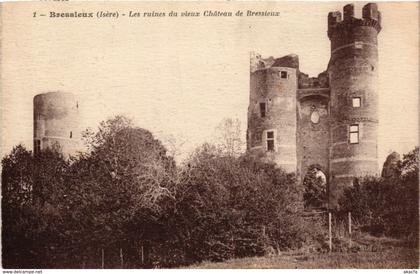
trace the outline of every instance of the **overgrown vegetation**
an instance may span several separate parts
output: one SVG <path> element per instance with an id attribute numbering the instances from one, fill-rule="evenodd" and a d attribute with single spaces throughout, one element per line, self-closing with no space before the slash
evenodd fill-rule
<path id="1" fill-rule="evenodd" d="M 338 214 L 344 215 L 348 212 L 352 212 L 353 217 L 362 230 L 377 236 L 387 236 L 410 239 L 413 245 L 418 245 L 419 217 L 419 210 L 418 163 L 419 149 L 417 146 L 414 150 L 405 155 L 402 160 L 398 162 L 392 176 L 382 177 L 371 177 L 365 178 L 355 181 L 354 186 L 345 190 L 344 195 L 340 202 L 341 210 Z"/>
<path id="2" fill-rule="evenodd" d="M 239 156 L 240 144 L 238 137 L 231 136 L 217 145 L 205 144 L 196 149 L 183 164 L 178 166 L 162 144 L 149 131 L 133 126 L 128 119 L 119 116 L 100 124 L 98 131 L 84 133 L 89 151 L 67 160 L 56 149 L 44 150 L 35 155 L 19 144 L 2 161 L 2 249 L 3 268 L 117 268 L 172 267 L 191 264 L 206 260 L 215 261 L 272 254 L 303 247 L 321 251 L 326 250 L 326 229 L 322 227 L 322 218 L 305 219 L 300 212 L 303 208 L 302 187 L 297 185 L 293 174 L 287 174 L 272 164 L 263 163 L 248 155 Z M 342 203 L 342 213 L 352 212 L 353 216 L 368 232 L 400 237 L 406 235 L 416 240 L 418 228 L 418 149 L 404 157 L 399 166 L 398 176 L 384 179 L 366 179 L 346 190 Z M 325 198 L 325 189 L 314 171 L 309 182 L 316 191 L 310 196 L 312 205 L 319 206 Z M 229 121 L 222 124 L 228 135 L 238 134 L 238 123 Z"/>
<path id="3" fill-rule="evenodd" d="M 85 133 L 89 151 L 72 159 L 64 159 L 56 150 L 46 150 L 34 156 L 22 146 L 18 146 L 2 160 L 3 266 L 7 268 L 100 268 L 104 262 L 104 268 L 123 267 L 169 267 L 189 264 L 203 260 L 221 261 L 229 258 L 262 255 L 271 250 L 284 250 L 299 247 L 310 238 L 309 228 L 299 214 L 300 194 L 292 174 L 286 174 L 272 165 L 261 163 L 247 156 L 239 158 L 234 155 L 231 142 L 227 142 L 227 148 L 205 144 L 192 153 L 185 163 L 178 167 L 160 142 L 148 131 L 134 126 L 123 116 L 101 123 L 98 131 Z"/>
<path id="4" fill-rule="evenodd" d="M 321 171 L 317 168 L 315 166 L 311 166 L 308 170 L 303 182 L 304 189 L 303 196 L 304 204 L 305 208 L 317 208 L 326 207 L 327 201 L 327 193 L 326 178 L 321 176 Z"/>

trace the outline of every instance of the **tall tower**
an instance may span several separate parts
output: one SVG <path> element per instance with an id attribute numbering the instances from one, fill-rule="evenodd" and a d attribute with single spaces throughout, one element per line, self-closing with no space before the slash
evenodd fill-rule
<path id="1" fill-rule="evenodd" d="M 344 188 L 352 184 L 355 177 L 378 174 L 377 147 L 378 113 L 378 59 L 377 36 L 381 29 L 381 16 L 376 4 L 369 3 L 363 7 L 363 19 L 354 18 L 354 8 L 351 4 L 344 6 L 344 16 L 343 20 L 340 12 L 330 12 L 328 16 L 328 36 L 331 42 L 331 57 L 328 67 L 331 97 L 330 106 L 331 115 L 330 134 L 331 141 L 330 146 L 330 166 L 329 199 L 330 207 L 335 207 Z"/>
<path id="2" fill-rule="evenodd" d="M 40 150 L 48 148 L 58 148 L 65 158 L 75 153 L 79 150 L 80 146 L 79 113 L 79 107 L 77 101 L 72 93 L 56 92 L 48 92 L 50 93 L 39 94 L 35 96 L 33 101 L 34 105 L 34 154 L 38 153 Z"/>
<path id="3" fill-rule="evenodd" d="M 260 60 L 260 65 L 254 66 L 255 71 L 251 71 L 250 82 L 250 100 L 248 112 L 247 151 L 258 156 L 263 160 L 274 163 L 288 172 L 296 172 L 297 163 L 296 150 L 296 105 L 297 73 L 299 66 L 298 56 L 294 55 L 290 55 L 274 60 L 275 59 Z"/>

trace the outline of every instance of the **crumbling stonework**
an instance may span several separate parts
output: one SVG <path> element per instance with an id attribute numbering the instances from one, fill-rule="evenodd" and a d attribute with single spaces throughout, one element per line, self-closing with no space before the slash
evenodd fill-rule
<path id="1" fill-rule="evenodd" d="M 378 61 L 377 36 L 380 31 L 381 16 L 376 4 L 368 4 L 363 7 L 363 19 L 354 18 L 354 6 L 349 4 L 344 7 L 344 20 L 339 11 L 328 13 L 328 36 L 331 42 L 331 56 L 327 70 L 316 77 L 311 77 L 299 71 L 299 60 L 297 55 L 289 55 L 272 61 L 256 54 L 251 68 L 250 85 L 250 102 L 248 113 L 247 147 L 249 152 L 261 155 L 262 159 L 273 162 L 287 171 L 296 172 L 298 181 L 302 182 L 310 167 L 315 166 L 326 175 L 328 186 L 329 206 L 334 209 L 344 188 L 352 184 L 355 177 L 378 174 L 377 152 L 378 104 Z"/>
<path id="2" fill-rule="evenodd" d="M 73 94 L 62 92 L 51 92 L 47 93 L 41 94 L 35 96 L 33 101 L 34 105 L 34 153 L 37 153 L 41 150 L 48 148 L 59 149 L 62 154 L 67 157 L 76 153 L 80 148 L 80 138 L 81 140 L 79 125 L 79 106 Z"/>
<path id="3" fill-rule="evenodd" d="M 393 152 L 387 156 L 386 160 L 383 165 L 381 176 L 381 177 L 389 179 L 396 178 L 398 178 L 401 174 L 399 165 L 401 161 L 401 157 L 396 151 Z"/>

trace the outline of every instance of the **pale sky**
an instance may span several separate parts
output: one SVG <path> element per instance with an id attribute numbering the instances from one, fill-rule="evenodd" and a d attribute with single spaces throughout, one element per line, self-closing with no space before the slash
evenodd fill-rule
<path id="1" fill-rule="evenodd" d="M 330 44 L 327 34 L 327 15 L 329 11 L 341 10 L 346 3 L 323 2 L 253 3 L 147 3 L 132 2 L 108 3 L 44 3 L 2 3 L 3 37 L 1 55 L 1 155 L 9 153 L 13 146 L 21 143 L 32 150 L 33 113 L 32 100 L 34 95 L 50 91 L 73 92 L 78 98 L 82 119 L 82 128 L 91 127 L 95 129 L 100 121 L 121 113 L 134 119 L 135 124 L 151 131 L 159 138 L 171 136 L 186 142 L 182 151 L 186 154 L 200 144 L 213 139 L 215 128 L 223 118 L 237 118 L 241 121 L 244 141 L 249 97 L 249 51 L 256 51 L 265 56 L 279 57 L 292 53 L 299 55 L 301 71 L 313 76 L 325 70 L 330 56 Z M 387 154 L 394 149 L 402 155 L 418 145 L 418 93 L 419 61 L 418 51 L 419 41 L 418 2 L 387 3 L 379 2 L 379 8 L 382 13 L 382 30 L 379 35 L 380 117 L 378 146 L 381 165 Z M 103 10 L 124 12 L 135 11 L 168 11 L 243 10 L 280 11 L 280 17 L 239 17 L 163 18 L 75 19 L 39 17 L 31 18 L 34 11 L 38 13 Z M 356 16 L 360 16 L 363 3 L 356 2 Z"/>

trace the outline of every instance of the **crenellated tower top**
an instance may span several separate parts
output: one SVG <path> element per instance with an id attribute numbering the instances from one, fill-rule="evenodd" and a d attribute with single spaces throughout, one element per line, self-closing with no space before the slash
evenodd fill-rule
<path id="1" fill-rule="evenodd" d="M 368 3 L 363 7 L 362 12 L 362 19 L 356 18 L 354 16 L 354 4 L 349 4 L 345 5 L 343 9 L 344 18 L 342 20 L 342 14 L 338 11 L 328 13 L 328 36 L 331 40 L 336 32 L 345 35 L 350 32 L 354 27 L 363 26 L 369 26 L 375 28 L 378 34 L 381 29 L 381 14 L 378 10 L 376 3 Z"/>

